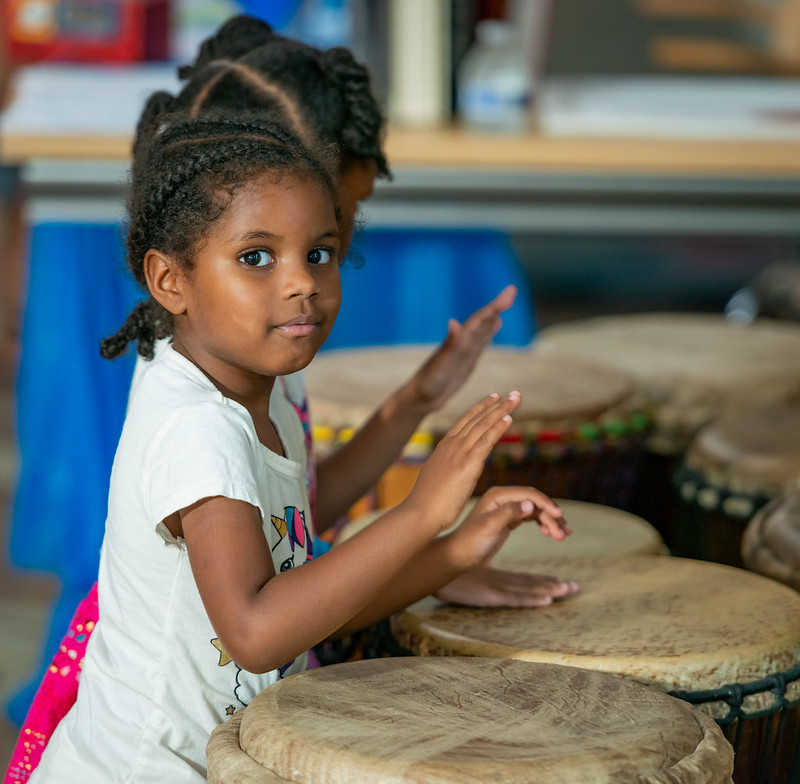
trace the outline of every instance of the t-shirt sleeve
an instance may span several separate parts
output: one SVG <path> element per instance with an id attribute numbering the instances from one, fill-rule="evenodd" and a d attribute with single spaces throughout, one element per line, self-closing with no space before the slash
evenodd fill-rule
<path id="1" fill-rule="evenodd" d="M 258 443 L 251 425 L 247 423 L 245 414 L 225 405 L 217 404 L 203 404 L 180 410 L 169 420 L 159 433 L 148 453 L 144 468 L 144 496 L 148 514 L 156 525 L 172 513 L 185 508 L 204 498 L 221 496 L 250 503 L 263 513 L 260 507 L 257 478 L 258 465 L 257 454 Z"/>

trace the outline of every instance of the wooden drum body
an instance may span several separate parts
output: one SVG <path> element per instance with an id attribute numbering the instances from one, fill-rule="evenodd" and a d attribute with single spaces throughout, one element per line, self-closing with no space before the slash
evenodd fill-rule
<path id="1" fill-rule="evenodd" d="M 542 609 L 484 610 L 452 607 L 428 598 L 393 618 L 395 638 L 412 652 L 423 655 L 490 656 L 560 664 L 612 673 L 679 696 L 700 706 L 720 723 L 737 750 L 735 783 L 789 784 L 800 777 L 800 735 L 798 731 L 800 692 L 800 594 L 767 578 L 728 566 L 676 558 L 633 556 L 622 558 L 591 558 L 529 562 L 529 571 L 556 570 L 567 572 L 582 586 L 579 595 Z"/>
<path id="2" fill-rule="evenodd" d="M 735 325 L 716 314 L 656 313 L 608 316 L 558 324 L 541 330 L 534 345 L 536 351 L 560 357 L 579 357 L 606 364 L 625 373 L 644 396 L 652 414 L 653 427 L 647 443 L 632 510 L 655 525 L 672 551 L 681 555 L 679 535 L 673 527 L 677 498 L 672 480 L 685 451 L 696 433 L 731 405 L 771 405 L 800 400 L 800 364 L 789 360 L 800 355 L 800 325 L 762 319 L 746 327 Z"/>
<path id="3" fill-rule="evenodd" d="M 619 371 L 583 360 L 543 357 L 525 350 L 491 348 L 484 353 L 469 380 L 443 408 L 425 419 L 420 432 L 439 438 L 473 405 L 491 392 L 505 393 L 517 388 L 522 394 L 522 402 L 514 414 L 513 425 L 493 451 L 475 490 L 478 495 L 494 484 L 532 484 L 552 496 L 588 501 L 621 508 L 628 507 L 649 425 L 648 415 L 629 378 Z M 312 420 L 321 424 L 351 431 L 362 424 L 379 403 L 411 376 L 430 354 L 432 347 L 388 347 L 382 348 L 324 352 L 318 356 L 306 371 Z"/>
<path id="4" fill-rule="evenodd" d="M 250 705 L 212 733 L 208 746 L 208 780 L 210 784 L 277 784 L 289 782 L 308 784 L 449 784 L 482 784 L 492 780 L 508 784 L 588 784 L 623 781 L 638 784 L 727 784 L 730 780 L 733 752 L 714 721 L 685 703 L 639 685 L 602 673 L 555 665 L 508 660 L 455 657 L 448 659 L 382 659 L 337 665 L 292 676 L 262 691 Z"/>
<path id="5" fill-rule="evenodd" d="M 675 479 L 682 502 L 676 514 L 680 545 L 676 554 L 739 566 L 743 565 L 741 554 L 742 534 L 753 515 L 770 500 L 800 486 L 800 405 L 776 407 L 743 407 L 730 409 L 700 431 L 688 449 Z"/>

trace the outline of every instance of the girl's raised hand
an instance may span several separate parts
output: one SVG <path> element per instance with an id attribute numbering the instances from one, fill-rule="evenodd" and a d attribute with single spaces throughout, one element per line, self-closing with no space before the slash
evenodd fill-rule
<path id="1" fill-rule="evenodd" d="M 415 514 L 429 521 L 440 532 L 449 527 L 457 518 L 472 493 L 488 456 L 492 449 L 511 423 L 511 413 L 520 403 L 520 394 L 516 390 L 502 397 L 495 393 L 485 398 L 470 409 L 444 436 L 423 465 L 413 489 L 402 505 L 415 510 Z"/>
<path id="2" fill-rule="evenodd" d="M 563 541 L 571 531 L 558 505 L 545 494 L 533 487 L 515 486 L 493 487 L 486 491 L 475 506 L 458 527 L 448 534 L 448 550 L 452 561 L 465 571 L 486 565 L 506 540 L 511 531 L 526 521 L 534 521 L 539 525 L 544 535 Z"/>
<path id="3" fill-rule="evenodd" d="M 439 408 L 460 388 L 472 372 L 483 351 L 502 325 L 500 314 L 509 309 L 516 298 L 517 288 L 511 284 L 501 291 L 493 300 L 473 314 L 462 324 L 454 319 L 449 320 L 447 337 L 415 374 L 409 383 L 417 402 L 430 412 Z"/>

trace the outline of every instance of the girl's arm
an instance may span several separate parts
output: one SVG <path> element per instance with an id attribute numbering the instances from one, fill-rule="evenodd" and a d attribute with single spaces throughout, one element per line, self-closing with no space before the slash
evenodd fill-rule
<path id="1" fill-rule="evenodd" d="M 505 397 L 491 396 L 472 408 L 442 440 L 427 461 L 409 498 L 370 526 L 319 559 L 276 575 L 259 511 L 247 503 L 222 497 L 205 498 L 180 512 L 182 530 L 197 586 L 210 620 L 227 651 L 239 666 L 254 672 L 264 672 L 281 666 L 313 645 L 330 636 L 371 603 L 412 563 L 434 538 L 453 523 L 470 496 L 488 454 L 511 422 L 510 413 L 519 403 L 518 392 Z"/>
<path id="2" fill-rule="evenodd" d="M 502 325 L 500 314 L 512 306 L 516 295 L 516 287 L 509 286 L 490 302 L 467 319 L 463 325 L 451 319 L 446 339 L 413 376 L 384 403 L 350 441 L 320 463 L 317 469 L 318 494 L 315 524 L 318 532 L 324 532 L 376 483 L 398 456 L 426 415 L 439 408 L 468 378 L 486 346 Z"/>

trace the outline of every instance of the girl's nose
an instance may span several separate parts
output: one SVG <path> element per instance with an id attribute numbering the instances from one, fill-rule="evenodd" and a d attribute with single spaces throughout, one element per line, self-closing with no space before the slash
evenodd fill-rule
<path id="1" fill-rule="evenodd" d="M 283 265 L 283 269 L 282 284 L 285 297 L 299 296 L 308 297 L 318 292 L 318 286 L 316 277 L 313 273 L 313 269 L 306 259 L 304 258 L 300 260 L 293 260 Z"/>

